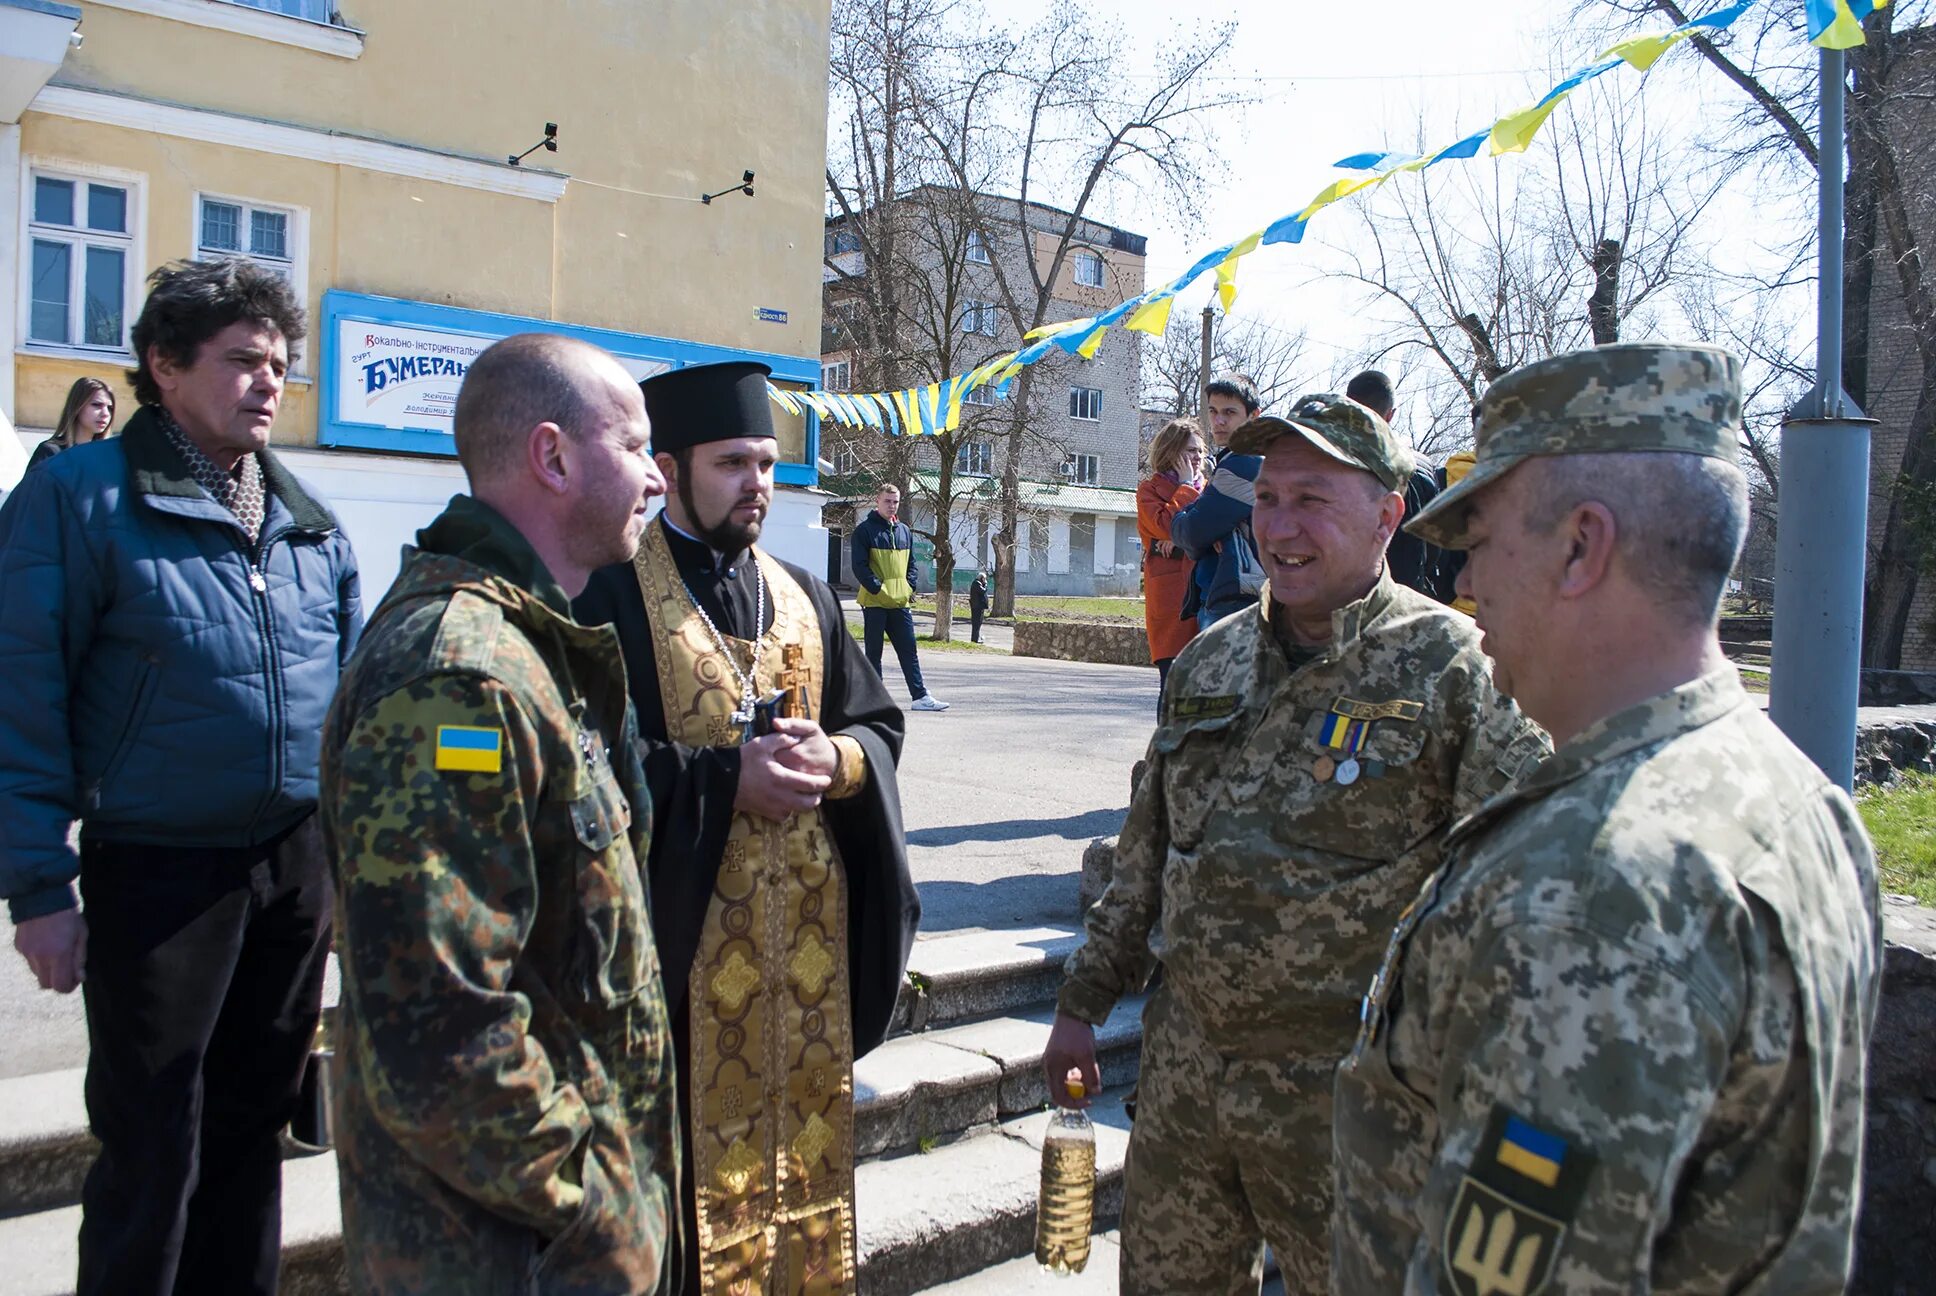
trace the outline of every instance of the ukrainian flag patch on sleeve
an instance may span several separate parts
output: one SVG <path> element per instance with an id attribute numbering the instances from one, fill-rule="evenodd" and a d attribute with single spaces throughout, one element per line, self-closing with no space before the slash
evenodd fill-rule
<path id="1" fill-rule="evenodd" d="M 442 725 L 437 727 L 434 752 L 434 767 L 439 770 L 485 773 L 500 773 L 502 768 L 504 734 L 502 729 L 493 727 Z"/>
<path id="2" fill-rule="evenodd" d="M 1543 1128 L 1497 1104 L 1447 1214 L 1440 1242 L 1444 1281 L 1440 1289 L 1455 1296 L 1534 1296 L 1547 1288 L 1597 1161 L 1595 1153 L 1558 1133 Z"/>

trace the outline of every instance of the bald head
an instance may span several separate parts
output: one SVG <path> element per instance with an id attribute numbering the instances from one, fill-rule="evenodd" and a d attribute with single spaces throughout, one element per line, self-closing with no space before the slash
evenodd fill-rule
<path id="1" fill-rule="evenodd" d="M 460 388 L 454 415 L 454 433 L 458 458 L 473 486 L 514 473 L 525 460 L 531 431 L 542 423 L 553 423 L 576 439 L 634 381 L 608 353 L 583 341 L 554 334 L 528 333 L 505 338 L 486 349 L 471 365 Z"/>

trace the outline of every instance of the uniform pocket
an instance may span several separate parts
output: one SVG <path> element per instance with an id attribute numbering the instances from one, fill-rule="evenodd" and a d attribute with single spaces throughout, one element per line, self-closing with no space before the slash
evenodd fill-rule
<path id="1" fill-rule="evenodd" d="M 1152 746 L 1164 759 L 1164 796 L 1171 844 L 1183 851 L 1192 851 L 1200 844 L 1212 809 L 1224 787 L 1230 764 L 1239 750 L 1237 721 L 1243 712 L 1234 711 L 1227 715 L 1167 723 L 1158 729 Z"/>
<path id="2" fill-rule="evenodd" d="M 585 791 L 570 801 L 571 823 L 584 854 L 577 875 L 580 962 L 588 997 L 608 1007 L 635 999 L 658 969 L 649 955 L 651 949 L 640 869 L 627 832 L 631 823 L 631 809 L 609 770 L 601 767 L 596 776 L 585 779 Z"/>

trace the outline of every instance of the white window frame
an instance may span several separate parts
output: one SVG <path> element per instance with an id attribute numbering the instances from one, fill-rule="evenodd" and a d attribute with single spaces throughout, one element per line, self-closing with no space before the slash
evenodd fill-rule
<path id="1" fill-rule="evenodd" d="M 1103 390 L 1099 388 L 1076 386 L 1071 386 L 1069 390 L 1069 416 L 1073 419 L 1084 421 L 1098 421 L 1102 418 L 1103 400 Z"/>
<path id="2" fill-rule="evenodd" d="M 970 229 L 967 234 L 965 250 L 965 257 L 968 262 L 980 265 L 992 264 L 989 249 L 978 230 Z"/>
<path id="3" fill-rule="evenodd" d="M 1079 286 L 1100 288 L 1104 286 L 1105 277 L 1104 268 L 1104 260 L 1100 254 L 1091 249 L 1081 248 L 1076 251 L 1073 258 L 1072 276 L 1074 283 Z M 1084 277 L 1084 267 L 1094 265 L 1094 279 Z"/>
<path id="4" fill-rule="evenodd" d="M 146 242 L 148 177 L 141 173 L 54 157 L 22 156 L 20 167 L 20 188 L 16 354 L 133 363 L 131 331 L 142 300 L 143 273 L 148 264 Z M 35 179 L 40 176 L 83 184 L 97 182 L 123 188 L 128 192 L 128 232 L 124 239 L 50 227 L 46 233 L 84 248 L 91 241 L 117 247 L 124 252 L 123 323 L 121 343 L 113 348 L 46 342 L 31 339 Z M 70 295 L 70 318 L 79 303 Z M 77 204 L 84 204 L 84 198 L 77 196 Z"/>
<path id="5" fill-rule="evenodd" d="M 309 223 L 308 208 L 212 191 L 197 191 L 191 195 L 190 208 L 191 257 L 199 262 L 230 256 L 240 256 L 268 268 L 286 271 L 298 304 L 308 311 Z M 286 215 L 289 257 L 284 261 L 256 256 L 248 252 L 205 249 L 201 246 L 202 210 L 205 200 L 241 208 L 245 224 L 254 210 Z M 289 381 L 308 381 L 310 372 L 306 349 L 293 345 Z M 304 341 L 314 342 L 314 334 Z"/>
<path id="6" fill-rule="evenodd" d="M 860 460 L 858 449 L 849 441 L 842 440 L 829 448 L 828 460 L 834 476 L 848 476 L 860 470 Z"/>
<path id="7" fill-rule="evenodd" d="M 849 360 L 823 362 L 821 366 L 822 381 L 821 385 L 823 390 L 834 392 L 846 392 L 851 390 L 851 365 Z"/>
<path id="8" fill-rule="evenodd" d="M 986 478 L 992 476 L 992 443 L 985 441 L 963 443 L 957 449 L 955 472 L 960 476 Z"/>
<path id="9" fill-rule="evenodd" d="M 1065 478 L 1073 484 L 1094 486 L 1100 484 L 1100 458 L 1098 454 L 1069 452 L 1065 459 Z"/>
<path id="10" fill-rule="evenodd" d="M 992 382 L 986 382 L 964 391 L 962 401 L 964 405 L 991 406 L 996 403 L 995 386 Z"/>
<path id="11" fill-rule="evenodd" d="M 961 324 L 963 334 L 996 337 L 999 329 L 999 319 L 995 302 L 965 298 Z"/>
<path id="12" fill-rule="evenodd" d="M 357 59 L 364 50 L 365 33 L 353 27 L 299 17 L 228 0 L 92 0 L 99 5 L 206 28 L 220 30 L 347 59 Z"/>

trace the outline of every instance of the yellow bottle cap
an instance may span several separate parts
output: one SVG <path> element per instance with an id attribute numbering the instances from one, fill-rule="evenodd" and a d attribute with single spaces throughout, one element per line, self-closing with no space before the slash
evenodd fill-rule
<path id="1" fill-rule="evenodd" d="M 1082 1080 L 1065 1080 L 1065 1087 L 1069 1096 L 1074 1099 L 1082 1099 L 1086 1093 L 1086 1087 Z"/>

